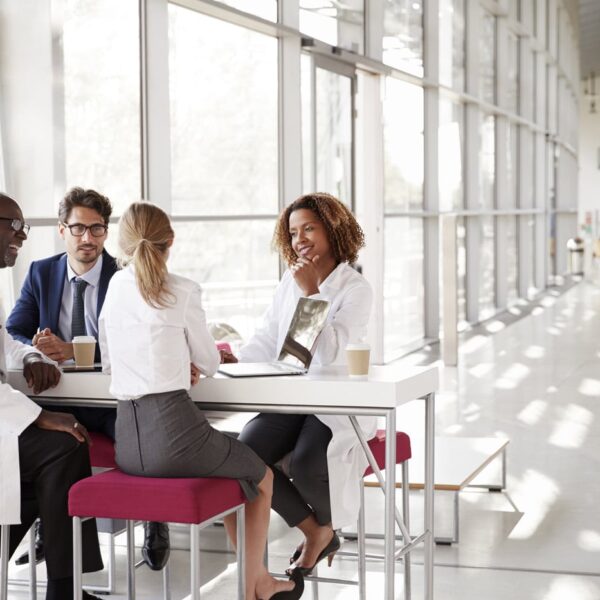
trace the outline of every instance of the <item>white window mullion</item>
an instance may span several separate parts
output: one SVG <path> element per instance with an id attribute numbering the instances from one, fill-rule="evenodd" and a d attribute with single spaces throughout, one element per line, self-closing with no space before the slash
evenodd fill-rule
<path id="1" fill-rule="evenodd" d="M 172 212 L 171 181 L 170 106 L 169 93 L 169 72 L 168 3 L 164 0 L 142 0 L 140 14 L 142 31 L 141 40 L 141 60 L 142 152 L 142 195 L 144 199 L 154 202 L 169 214 Z"/>

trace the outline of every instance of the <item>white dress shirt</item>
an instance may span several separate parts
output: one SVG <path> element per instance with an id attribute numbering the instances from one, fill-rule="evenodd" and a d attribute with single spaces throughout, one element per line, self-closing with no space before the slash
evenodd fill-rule
<path id="1" fill-rule="evenodd" d="M 13 339 L 7 332 L 5 328 L 5 315 L 0 307 L 0 446 L 0 524 L 19 524 L 21 504 L 20 499 L 20 473 L 18 443 L 18 437 L 38 416 L 42 409 L 25 395 L 5 383 L 6 363 L 22 366 L 24 357 L 32 353 L 41 354 L 30 346 Z"/>
<path id="2" fill-rule="evenodd" d="M 346 364 L 345 345 L 365 339 L 372 305 L 372 290 L 365 278 L 346 263 L 340 263 L 319 286 L 319 293 L 309 297 L 330 301 L 330 307 L 326 324 L 317 341 L 312 365 Z M 356 523 L 359 508 L 358 483 L 367 465 L 367 460 L 347 416 L 339 415 L 315 415 L 331 429 L 333 435 L 327 451 L 333 529 Z M 272 304 L 265 314 L 263 325 L 240 351 L 239 360 L 245 362 L 260 362 L 277 360 L 298 301 L 303 294 L 290 272 L 286 271 L 276 291 Z M 375 436 L 377 417 L 359 417 L 358 421 L 367 439 Z"/>
<path id="3" fill-rule="evenodd" d="M 190 363 L 194 364 L 204 374 L 209 376 L 215 373 L 220 362 L 220 356 L 213 339 L 207 331 L 205 313 L 202 307 L 200 286 L 187 278 L 172 274 L 168 274 L 167 285 L 175 301 L 162 309 L 150 307 L 143 299 L 136 284 L 134 267 L 130 265 L 113 276 L 109 284 L 99 321 L 99 338 L 102 357 L 103 371 L 111 374 L 110 394 L 120 400 L 130 400 L 146 395 L 190 388 Z"/>
<path id="4" fill-rule="evenodd" d="M 64 284 L 58 324 L 58 332 L 54 332 L 64 341 L 70 342 L 72 338 L 71 332 L 72 322 L 72 316 L 73 294 L 75 290 L 73 283 L 75 278 L 84 279 L 88 284 L 84 292 L 84 313 L 86 329 L 86 335 L 91 335 L 98 339 L 98 320 L 97 309 L 99 286 L 99 282 L 101 274 L 103 261 L 103 256 L 100 255 L 94 266 L 89 271 L 82 275 L 77 275 L 70 265 L 67 257 L 67 267 L 66 280 Z"/>

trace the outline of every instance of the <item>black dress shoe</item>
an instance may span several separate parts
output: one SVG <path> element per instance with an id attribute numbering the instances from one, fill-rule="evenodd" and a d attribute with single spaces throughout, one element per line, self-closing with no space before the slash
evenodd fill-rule
<path id="1" fill-rule="evenodd" d="M 43 530 L 42 529 L 41 522 L 38 518 L 34 523 L 35 545 L 35 556 L 36 564 L 44 560 L 45 556 L 44 551 Z M 16 565 L 23 565 L 29 563 L 29 553 L 25 552 L 16 559 L 15 562 Z"/>
<path id="2" fill-rule="evenodd" d="M 144 524 L 145 530 L 145 539 L 142 551 L 142 555 L 147 565 L 153 570 L 158 571 L 163 569 L 167 563 L 170 555 L 169 530 L 167 523 L 147 522 Z"/>

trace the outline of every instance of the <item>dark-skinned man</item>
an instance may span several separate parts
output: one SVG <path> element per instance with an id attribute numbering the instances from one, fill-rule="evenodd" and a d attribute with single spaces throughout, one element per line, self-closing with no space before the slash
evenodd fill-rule
<path id="1" fill-rule="evenodd" d="M 6 383 L 6 367 L 7 357 L 12 364 L 23 364 L 23 375 L 35 394 L 57 385 L 60 378 L 60 372 L 53 363 L 32 347 L 13 339 L 6 331 L 2 314 L 0 336 L 0 444 L 3 450 L 0 459 L 0 523 L 10 525 L 9 553 L 12 554 L 36 518 L 41 517 L 46 529 L 46 563 L 48 580 L 46 600 L 73 600 L 72 530 L 71 519 L 68 514 L 68 491 L 72 484 L 91 474 L 88 445 L 89 441 L 87 430 L 70 414 L 46 411 Z M 0 193 L 0 268 L 13 267 L 22 244 L 26 241 L 29 228 L 17 203 L 5 194 Z M 84 535 L 83 550 L 84 572 L 103 569 L 94 521 L 89 521 Z M 84 600 L 99 599 L 83 591 Z"/>

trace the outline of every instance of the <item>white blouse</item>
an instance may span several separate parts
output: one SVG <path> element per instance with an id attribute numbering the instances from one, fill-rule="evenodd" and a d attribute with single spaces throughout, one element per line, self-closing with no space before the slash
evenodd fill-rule
<path id="1" fill-rule="evenodd" d="M 356 271 L 346 263 L 340 263 L 319 287 L 319 293 L 309 297 L 330 301 L 330 308 L 326 325 L 318 339 L 312 365 L 345 364 L 345 347 L 348 342 L 356 342 L 366 336 L 372 303 L 372 291 L 368 282 Z M 359 481 L 367 465 L 367 460 L 347 416 L 341 415 L 315 415 L 332 430 L 332 438 L 327 451 L 333 529 L 355 524 L 359 507 Z M 276 359 L 283 343 L 298 300 L 303 294 L 288 270 L 276 290 L 273 302 L 265 315 L 263 325 L 240 351 L 239 360 L 246 362 L 272 361 Z M 367 440 L 376 434 L 377 417 L 359 417 L 358 422 Z"/>
<path id="2" fill-rule="evenodd" d="M 200 286 L 189 279 L 173 274 L 168 275 L 167 286 L 176 301 L 161 309 L 151 307 L 143 299 L 136 284 L 134 267 L 130 265 L 117 273 L 111 278 L 99 321 L 99 337 L 104 372 L 111 374 L 110 394 L 120 400 L 130 400 L 146 395 L 190 388 L 190 363 L 194 364 L 205 375 L 213 375 L 218 368 L 220 357 L 213 339 L 207 330 L 205 313 L 202 307 Z"/>
<path id="3" fill-rule="evenodd" d="M 319 286 L 319 293 L 309 297 L 329 301 L 330 307 L 326 324 L 318 339 L 312 365 L 345 364 L 345 347 L 347 343 L 358 341 L 366 336 L 372 303 L 372 290 L 365 278 L 346 263 L 340 263 Z M 265 314 L 263 323 L 250 340 L 240 351 L 239 358 L 241 362 L 260 362 L 276 360 L 284 341 L 299 298 L 304 295 L 290 272 L 286 270 L 276 290 L 272 304 Z"/>

